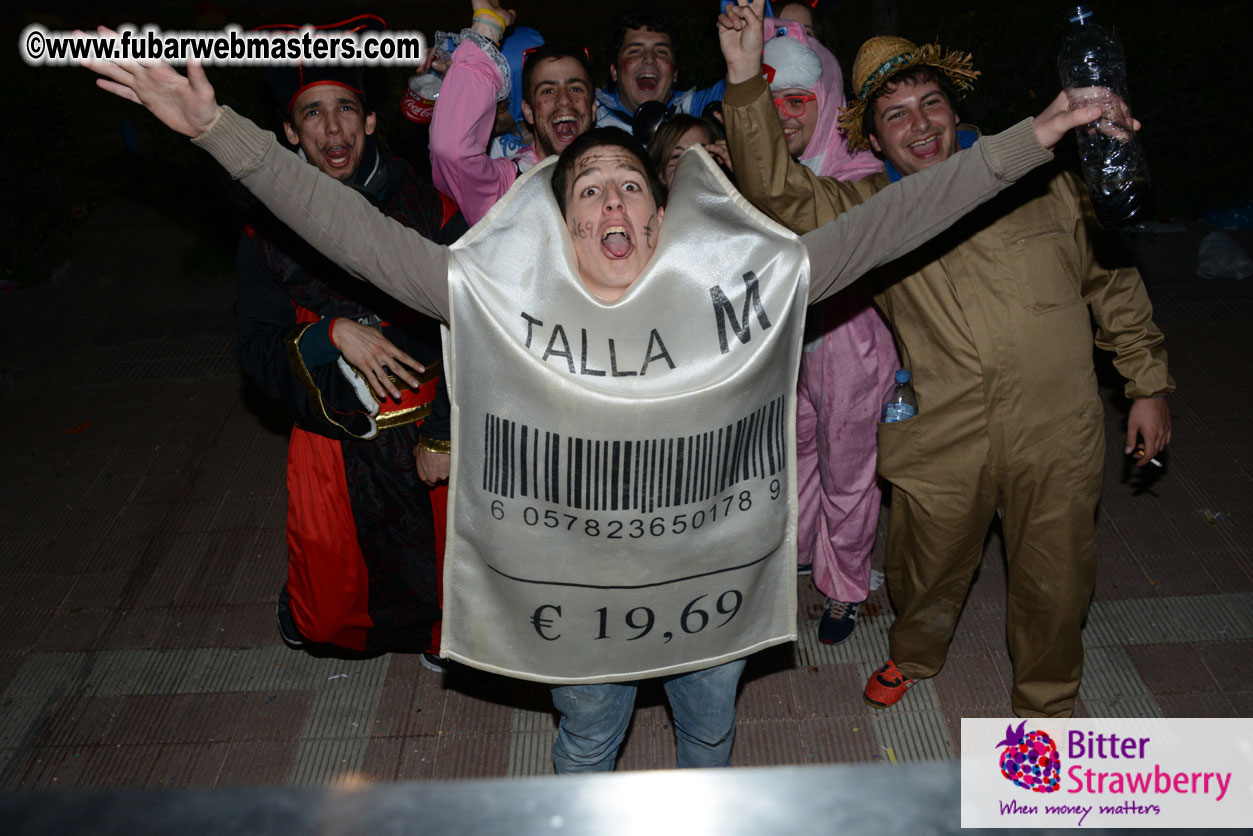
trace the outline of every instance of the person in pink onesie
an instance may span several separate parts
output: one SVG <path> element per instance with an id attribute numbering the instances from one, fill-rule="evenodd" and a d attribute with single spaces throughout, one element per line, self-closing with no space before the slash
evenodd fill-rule
<path id="1" fill-rule="evenodd" d="M 595 114 L 594 90 L 586 52 L 545 44 L 526 56 L 520 78 L 513 77 L 499 49 L 505 29 L 514 22 L 514 12 L 503 9 L 497 0 L 472 0 L 472 26 L 462 31 L 460 43 L 454 51 L 434 109 L 430 137 L 432 178 L 438 189 L 452 196 L 471 226 L 483 217 L 521 174 L 549 154 L 556 155 L 592 125 Z M 522 112 L 535 137 L 535 143 L 511 158 L 491 158 L 488 151 L 495 119 L 497 102 L 508 97 L 511 84 L 521 84 L 523 95 Z"/>
<path id="2" fill-rule="evenodd" d="M 878 523 L 881 494 L 876 475 L 876 426 L 880 406 L 891 386 L 898 359 L 893 340 L 869 293 L 854 287 L 811 310 L 798 384 L 797 421 L 799 511 L 799 561 L 812 566 L 812 582 L 828 598 L 819 626 L 819 641 L 837 645 L 853 634 L 860 606 L 869 595 L 870 559 Z M 817 174 L 843 180 L 856 180 L 883 169 L 879 160 L 868 152 L 851 153 L 838 126 L 839 110 L 845 103 L 842 71 L 835 57 L 794 21 L 767 19 L 767 39 L 763 53 L 763 66 L 791 154 Z"/>

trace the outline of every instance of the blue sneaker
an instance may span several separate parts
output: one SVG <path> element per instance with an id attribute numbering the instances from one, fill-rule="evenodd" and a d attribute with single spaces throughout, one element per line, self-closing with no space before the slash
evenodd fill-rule
<path id="1" fill-rule="evenodd" d="M 841 602 L 827 597 L 826 602 L 826 608 L 821 618 L 818 628 L 819 642 L 830 645 L 837 645 L 847 640 L 855 630 L 860 608 L 864 602 Z"/>

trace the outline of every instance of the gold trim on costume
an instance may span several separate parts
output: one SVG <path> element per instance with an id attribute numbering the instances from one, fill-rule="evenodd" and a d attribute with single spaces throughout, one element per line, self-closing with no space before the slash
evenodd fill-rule
<path id="1" fill-rule="evenodd" d="M 452 445 L 450 440 L 439 439 L 431 438 L 425 435 L 419 435 L 418 442 L 418 446 L 430 452 L 438 454 L 450 454 Z"/>
<path id="2" fill-rule="evenodd" d="M 429 402 L 424 404 L 383 413 L 376 417 L 376 423 L 379 430 L 383 430 L 405 425 L 423 419 L 431 413 L 431 407 Z"/>
<path id="3" fill-rule="evenodd" d="M 317 386 L 304 362 L 299 349 L 299 341 L 307 329 L 315 323 L 310 322 L 298 325 L 288 333 L 284 340 L 291 368 L 299 381 L 306 390 L 311 400 L 316 406 L 325 420 L 340 429 L 346 434 L 354 438 L 365 440 L 373 436 L 364 436 L 354 433 L 338 421 L 331 417 L 327 410 L 320 391 Z"/>

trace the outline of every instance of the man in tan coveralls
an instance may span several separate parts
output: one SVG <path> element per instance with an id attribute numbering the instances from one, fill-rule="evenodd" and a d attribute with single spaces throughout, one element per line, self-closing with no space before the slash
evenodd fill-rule
<path id="1" fill-rule="evenodd" d="M 1112 352 L 1131 399 L 1126 452 L 1141 438 L 1145 463 L 1170 440 L 1170 415 L 1162 396 L 1173 389 L 1145 290 L 1135 269 L 1108 269 L 1097 260 L 1087 199 L 1076 177 L 1047 166 L 875 277 L 877 301 L 894 331 L 903 365 L 912 371 L 920 412 L 913 420 L 880 425 L 878 471 L 893 487 L 886 576 L 898 616 L 890 631 L 890 660 L 869 679 L 865 699 L 880 709 L 896 702 L 917 679 L 935 675 L 941 668 L 994 514 L 1002 513 L 1008 557 L 1008 641 L 1014 668 L 1012 707 L 1018 716 L 1070 716 L 1084 665 L 1081 629 L 1095 581 L 1094 514 L 1102 477 L 1103 422 L 1093 365 L 1089 309 L 1097 324 L 1096 345 Z M 739 187 L 753 203 L 800 234 L 818 226 L 890 184 L 947 158 L 978 136 L 959 137 L 952 86 L 970 88 L 970 58 L 896 38 L 873 38 L 863 46 L 853 67 L 854 102 L 841 120 L 853 148 L 869 144 L 886 159 L 888 171 L 850 184 L 819 177 L 789 157 L 756 55 L 739 54 L 727 75 L 749 80 L 728 86 L 724 103 L 727 131 Z"/>

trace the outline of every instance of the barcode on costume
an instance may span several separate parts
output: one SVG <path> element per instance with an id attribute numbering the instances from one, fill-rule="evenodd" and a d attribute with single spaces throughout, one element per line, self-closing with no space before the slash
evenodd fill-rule
<path id="1" fill-rule="evenodd" d="M 484 426 L 483 490 L 507 498 L 527 497 L 583 510 L 652 512 L 658 509 L 703 502 L 746 480 L 773 476 L 785 470 L 785 398 L 781 396 L 733 423 L 695 435 L 641 440 L 609 440 L 568 436 L 487 413 Z"/>

